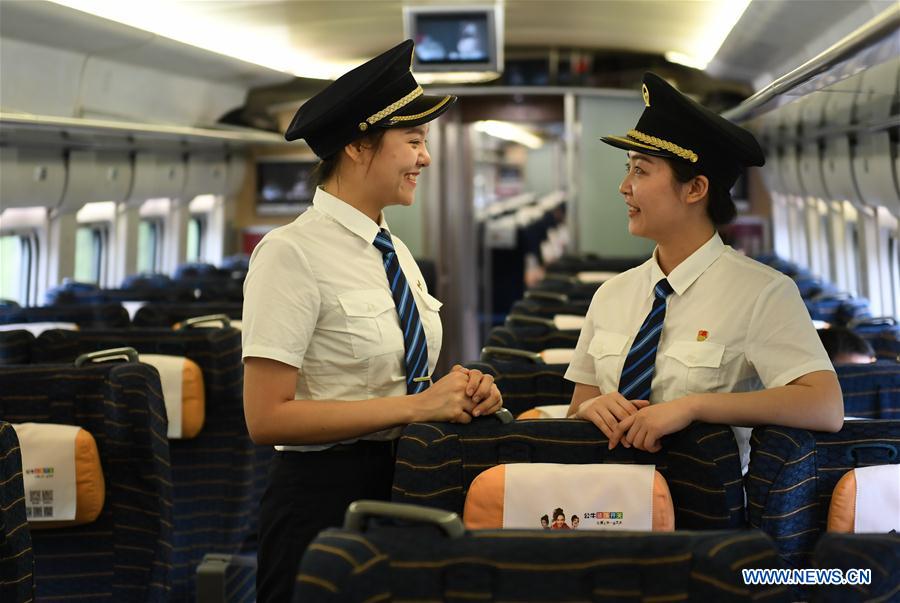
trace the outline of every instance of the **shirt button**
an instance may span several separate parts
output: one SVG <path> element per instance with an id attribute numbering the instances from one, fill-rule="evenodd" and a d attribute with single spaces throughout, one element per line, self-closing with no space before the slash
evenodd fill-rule
<path id="1" fill-rule="evenodd" d="M 373 311 L 374 310 L 374 306 L 372 304 L 368 304 L 367 306 L 367 310 L 369 311 Z"/>

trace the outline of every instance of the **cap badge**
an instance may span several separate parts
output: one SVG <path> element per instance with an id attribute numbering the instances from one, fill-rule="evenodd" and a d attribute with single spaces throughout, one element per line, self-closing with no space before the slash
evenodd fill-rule
<path id="1" fill-rule="evenodd" d="M 646 84 L 642 84 L 642 94 L 644 102 L 646 107 L 650 107 L 650 96 L 648 88 L 647 88 Z"/>
<path id="2" fill-rule="evenodd" d="M 365 132 L 368 128 L 368 124 L 365 122 L 360 122 L 358 125 L 359 130 L 363 132 Z"/>
<path id="3" fill-rule="evenodd" d="M 699 343 L 708 339 L 708 331 L 706 330 L 699 330 L 696 338 Z"/>

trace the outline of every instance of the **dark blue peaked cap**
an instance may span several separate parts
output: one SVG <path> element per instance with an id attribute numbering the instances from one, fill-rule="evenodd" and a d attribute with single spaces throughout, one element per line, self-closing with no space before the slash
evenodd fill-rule
<path id="1" fill-rule="evenodd" d="M 413 127 L 435 119 L 450 107 L 457 98 L 451 95 L 441 96 L 426 95 L 411 73 L 414 44 L 412 40 L 407 40 L 343 75 L 299 108 L 285 134 L 286 141 L 304 138 L 319 158 L 327 158 L 363 135 L 371 128 Z"/>
<path id="2" fill-rule="evenodd" d="M 752 134 L 683 95 L 662 78 L 648 71 L 644 76 L 642 90 L 645 108 L 636 126 L 623 136 L 606 136 L 601 139 L 612 146 L 656 156 L 668 157 L 693 164 L 698 172 L 705 175 L 716 183 L 728 188 L 734 183 L 743 166 L 762 166 L 765 160 L 762 150 Z"/>

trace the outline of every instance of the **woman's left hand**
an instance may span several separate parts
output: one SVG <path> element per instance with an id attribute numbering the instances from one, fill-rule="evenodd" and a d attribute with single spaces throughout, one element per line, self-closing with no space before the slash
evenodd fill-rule
<path id="1" fill-rule="evenodd" d="M 476 405 L 471 414 L 475 417 L 496 413 L 502 406 L 502 397 L 497 387 L 494 383 L 494 377 L 476 369 L 468 369 L 459 365 L 455 365 L 451 370 L 462 372 L 468 375 L 468 382 L 466 390 L 466 394 L 471 397 Z"/>
<path id="2" fill-rule="evenodd" d="M 627 448 L 633 446 L 638 449 L 650 452 L 658 452 L 661 448 L 660 439 L 664 436 L 678 431 L 688 426 L 694 420 L 686 397 L 666 402 L 650 405 L 641 409 L 636 413 L 627 417 L 618 424 L 617 429 L 611 441 L 611 448 L 620 442 Z"/>

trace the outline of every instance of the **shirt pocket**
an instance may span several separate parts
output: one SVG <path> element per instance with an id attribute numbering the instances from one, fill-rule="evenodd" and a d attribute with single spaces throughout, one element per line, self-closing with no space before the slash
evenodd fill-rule
<path id="1" fill-rule="evenodd" d="M 670 344 L 664 353 L 667 358 L 674 359 L 673 367 L 676 373 L 680 373 L 678 381 L 683 384 L 684 393 L 701 393 L 718 391 L 723 381 L 723 369 L 722 365 L 725 352 L 725 346 L 711 341 L 677 341 Z"/>
<path id="2" fill-rule="evenodd" d="M 338 295 L 339 302 L 345 316 L 347 328 L 355 358 L 370 358 L 374 356 L 403 350 L 403 337 L 399 325 L 399 320 L 393 298 L 388 291 L 381 289 L 349 291 Z"/>
<path id="3" fill-rule="evenodd" d="M 442 325 L 439 312 L 443 304 L 437 299 L 425 292 L 420 292 L 418 295 L 417 304 L 427 342 L 429 365 L 429 374 L 431 373 L 439 355 L 442 345 Z"/>
<path id="4" fill-rule="evenodd" d="M 606 330 L 596 329 L 593 337 L 588 347 L 588 353 L 593 359 L 595 374 L 600 389 L 605 392 L 617 390 L 619 373 L 627 351 L 626 346 L 630 337 L 626 335 Z M 610 386 L 614 389 L 609 390 Z"/>

